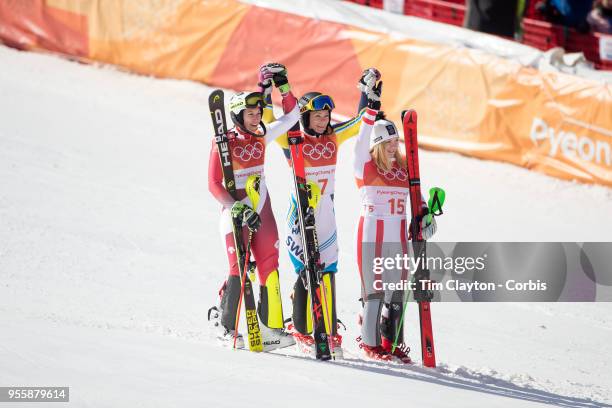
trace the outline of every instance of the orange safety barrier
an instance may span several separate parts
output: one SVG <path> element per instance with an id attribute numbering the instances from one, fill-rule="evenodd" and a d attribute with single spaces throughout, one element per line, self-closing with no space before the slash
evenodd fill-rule
<path id="1" fill-rule="evenodd" d="M 383 107 L 391 119 L 399 120 L 400 110 L 410 107 L 419 111 L 422 146 L 512 163 L 559 177 L 612 186 L 612 86 L 559 73 L 544 73 L 477 50 L 453 47 L 366 30 L 342 24 L 318 20 L 229 0 L 190 1 L 185 0 L 32 0 L 26 1 L 0 1 L 0 40 L 23 49 L 46 49 L 74 57 L 114 64 L 142 74 L 196 80 L 214 86 L 235 89 L 254 89 L 259 65 L 273 60 L 287 65 L 291 82 L 296 96 L 313 89 L 333 95 L 340 114 L 354 115 L 359 97 L 355 84 L 363 69 L 374 65 L 382 71 L 385 84 Z"/>
<path id="2" fill-rule="evenodd" d="M 85 15 L 61 8 L 47 7 L 44 0 L 30 0 L 26 2 L 17 0 L 0 1 L 0 39 L 9 45 L 16 48 L 25 49 L 35 47 L 74 56 L 86 57 L 88 53 L 88 19 Z"/>

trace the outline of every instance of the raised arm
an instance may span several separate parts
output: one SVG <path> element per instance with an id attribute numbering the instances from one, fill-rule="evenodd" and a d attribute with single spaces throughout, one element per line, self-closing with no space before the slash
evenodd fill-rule
<path id="1" fill-rule="evenodd" d="M 372 68 L 365 71 L 360 82 L 359 87 L 362 91 L 367 106 L 361 120 L 361 123 L 355 146 L 354 165 L 355 176 L 359 178 L 363 178 L 363 172 L 364 164 L 371 160 L 370 151 L 370 139 L 373 126 L 379 109 L 381 105 L 380 100 L 382 89 L 382 81 L 376 85 L 377 80 L 381 77 L 377 70 Z"/>
<path id="2" fill-rule="evenodd" d="M 376 81 L 380 79 L 380 72 L 374 68 L 369 68 L 363 72 L 357 86 L 361 92 L 356 116 L 348 121 L 336 124 L 333 127 L 337 137 L 338 144 L 341 144 L 347 140 L 357 135 L 359 131 L 362 122 L 361 119 L 368 104 L 368 92 L 372 90 L 370 87 L 374 85 Z M 372 78 L 376 78 L 372 84 L 371 82 Z"/>
<path id="3" fill-rule="evenodd" d="M 267 144 L 268 143 L 278 138 L 286 133 L 294 124 L 298 122 L 300 115 L 297 100 L 290 91 L 283 95 L 282 103 L 284 114 L 275 121 L 269 124 L 265 138 Z"/>
<path id="4" fill-rule="evenodd" d="M 361 119 L 362 122 L 360 126 L 354 150 L 354 172 L 356 177 L 362 179 L 364 166 L 371 158 L 369 148 L 371 131 L 373 127 L 377 111 L 366 107 Z"/>
<path id="5" fill-rule="evenodd" d="M 261 92 L 265 95 L 264 122 L 268 124 L 267 132 L 265 138 L 266 144 L 284 135 L 299 119 L 299 109 L 297 105 L 297 100 L 291 92 L 291 88 L 288 81 L 287 69 L 284 65 L 276 63 L 269 63 L 264 65 L 260 68 L 259 77 L 259 84 Z M 281 93 L 282 97 L 282 104 L 284 115 L 275 120 L 272 107 L 271 93 L 273 85 L 277 87 Z"/>
<path id="6" fill-rule="evenodd" d="M 269 68 L 269 66 L 274 64 L 265 64 L 260 67 L 258 78 L 259 80 L 258 84 L 260 92 L 264 95 L 264 99 L 265 105 L 264 107 L 262 121 L 267 125 L 277 120 L 274 115 L 271 95 L 273 87 L 273 80 L 272 80 L 274 73 Z"/>

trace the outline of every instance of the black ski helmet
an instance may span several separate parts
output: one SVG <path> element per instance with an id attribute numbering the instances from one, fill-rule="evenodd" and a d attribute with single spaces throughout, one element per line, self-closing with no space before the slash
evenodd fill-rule
<path id="1" fill-rule="evenodd" d="M 321 136 L 314 132 L 310 127 L 310 112 L 325 109 L 330 112 L 330 122 L 325 132 L 327 134 L 332 132 L 331 123 L 331 113 L 335 106 L 331 97 L 328 95 L 323 94 L 319 92 L 308 92 L 301 97 L 298 102 L 301 116 L 300 120 L 304 130 L 308 134 L 314 136 Z"/>

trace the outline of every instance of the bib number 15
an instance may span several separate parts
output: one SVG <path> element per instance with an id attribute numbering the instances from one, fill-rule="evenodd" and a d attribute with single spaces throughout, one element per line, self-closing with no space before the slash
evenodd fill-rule
<path id="1" fill-rule="evenodd" d="M 387 201 L 390 205 L 390 214 L 397 214 L 401 215 L 405 213 L 405 199 L 398 199 L 392 198 Z"/>

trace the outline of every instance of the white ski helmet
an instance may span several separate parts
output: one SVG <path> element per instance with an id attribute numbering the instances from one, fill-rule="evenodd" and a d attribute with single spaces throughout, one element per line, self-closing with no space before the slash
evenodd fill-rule
<path id="1" fill-rule="evenodd" d="M 396 127 L 392 122 L 385 119 L 381 119 L 376 121 L 374 125 L 371 133 L 370 142 L 369 146 L 371 150 L 377 145 L 384 142 L 395 139 L 399 139 L 399 134 Z"/>
<path id="2" fill-rule="evenodd" d="M 228 104 L 231 118 L 234 124 L 242 130 L 252 134 L 252 133 L 245 128 L 244 123 L 243 113 L 246 108 L 255 108 L 259 107 L 262 112 L 265 104 L 263 94 L 259 92 L 238 92 L 231 97 Z M 266 130 L 262 121 L 259 125 L 263 128 L 264 134 Z"/>

